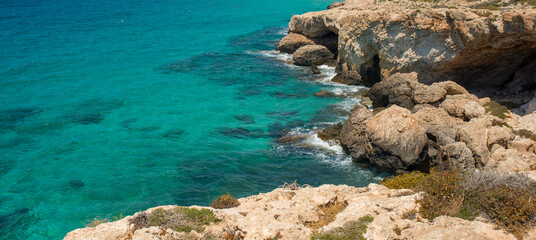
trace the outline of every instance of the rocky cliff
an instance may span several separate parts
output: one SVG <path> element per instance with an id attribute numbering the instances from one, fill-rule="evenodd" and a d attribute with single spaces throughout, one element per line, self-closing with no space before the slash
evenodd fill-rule
<path id="1" fill-rule="evenodd" d="M 338 36 L 337 63 L 338 70 L 350 76 L 358 76 L 364 82 L 377 82 L 395 73 L 418 72 L 420 82 L 427 83 L 450 80 L 458 83 L 480 96 L 489 96 L 522 104 L 533 98 L 536 85 L 535 71 L 536 61 L 536 10 L 522 3 L 490 1 L 436 1 L 432 2 L 420 1 L 384 1 L 375 3 L 370 0 L 350 0 L 335 5 L 326 11 L 312 12 L 292 17 L 289 26 L 292 38 L 304 38 L 313 39 L 316 44 L 320 43 L 322 38 L 332 39 L 334 35 Z"/>
<path id="2" fill-rule="evenodd" d="M 164 206 L 150 209 L 111 223 L 104 223 L 94 227 L 78 229 L 67 234 L 64 240 L 131 239 L 147 240 L 168 239 L 269 239 L 308 240 L 316 232 L 328 232 L 343 227 L 347 223 L 357 221 L 365 215 L 372 220 L 366 227 L 366 232 L 362 235 L 367 239 L 481 239 L 516 239 L 509 233 L 496 229 L 494 225 L 482 219 L 471 221 L 449 217 L 440 217 L 431 222 L 415 215 L 416 201 L 420 194 L 407 189 L 393 190 L 372 183 L 368 187 L 356 188 L 343 185 L 323 185 L 319 187 L 287 188 L 278 188 L 271 192 L 239 199 L 240 206 L 228 209 L 210 209 L 222 221 L 208 225 L 201 234 L 195 231 L 181 232 L 155 226 L 139 228 L 136 223 L 140 217 L 162 209 L 172 209 L 177 206 Z"/>

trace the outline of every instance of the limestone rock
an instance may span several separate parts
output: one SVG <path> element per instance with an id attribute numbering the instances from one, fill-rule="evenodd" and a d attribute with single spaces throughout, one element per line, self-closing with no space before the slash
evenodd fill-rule
<path id="1" fill-rule="evenodd" d="M 327 6 L 327 9 L 330 9 L 339 7 L 344 6 L 345 3 L 343 2 L 335 2 Z"/>
<path id="2" fill-rule="evenodd" d="M 343 7 L 337 7 L 322 11 L 293 16 L 289 24 L 289 30 L 310 37 L 319 37 L 329 34 L 339 34 L 338 66 L 341 72 L 358 71 L 365 82 L 367 78 L 384 79 L 398 72 L 419 72 L 419 81 L 428 84 L 440 81 L 451 80 L 465 87 L 494 94 L 497 89 L 506 86 L 501 92 L 505 94 L 516 94 L 520 91 L 528 92 L 527 97 L 534 96 L 532 92 L 536 87 L 534 80 L 534 66 L 536 62 L 533 57 L 536 50 L 536 10 L 526 6 L 509 6 L 496 10 L 489 10 L 493 17 L 489 17 L 484 10 L 474 9 L 473 2 L 458 1 L 442 2 L 440 8 L 435 3 L 403 1 L 390 1 L 380 2 L 347 0 Z"/>
<path id="3" fill-rule="evenodd" d="M 329 49 L 332 53 L 336 55 L 338 51 L 338 36 L 334 34 L 330 34 L 320 38 L 316 38 L 308 37 L 298 33 L 293 33 L 291 32 L 282 39 L 277 46 L 276 50 L 286 53 L 292 54 L 298 49 L 303 46 L 310 45 L 320 45 L 324 46 Z"/>
<path id="4" fill-rule="evenodd" d="M 474 171 L 475 167 L 475 162 L 471 150 L 467 147 L 465 143 L 461 142 L 456 142 L 440 147 L 441 152 L 440 165 L 441 169 L 448 170 Z"/>
<path id="5" fill-rule="evenodd" d="M 464 115 L 467 119 L 471 119 L 481 117 L 485 115 L 486 114 L 486 110 L 476 102 L 474 101 L 469 101 L 468 103 L 463 106 L 464 114 Z"/>
<path id="6" fill-rule="evenodd" d="M 334 55 L 326 47 L 318 45 L 307 45 L 301 47 L 294 52 L 293 61 L 294 59 L 295 64 L 300 65 L 307 66 L 316 65 L 320 65 L 324 63 L 329 60 L 333 59 Z"/>
<path id="7" fill-rule="evenodd" d="M 427 140 L 426 136 L 425 129 L 420 126 L 418 119 L 414 117 L 408 109 L 403 108 L 393 105 L 393 106 L 377 114 L 366 123 L 366 128 L 371 142 L 386 152 L 399 158 L 401 160 L 394 162 L 385 161 L 379 156 L 370 158 L 372 162 L 379 166 L 397 169 L 401 168 L 403 169 L 416 164 Z"/>
<path id="8" fill-rule="evenodd" d="M 491 148 L 494 144 L 498 144 L 504 147 L 506 147 L 510 144 L 508 143 L 513 140 L 515 136 L 510 128 L 509 128 L 505 126 L 493 126 L 489 128 L 488 133 L 488 137 L 487 144 L 488 148 Z"/>
<path id="9" fill-rule="evenodd" d="M 500 239 L 505 240 L 512 240 L 516 239 L 513 235 L 497 229 L 491 225 L 481 222 L 475 221 L 471 221 L 444 216 L 442 216 L 434 219 L 433 223 L 419 223 L 414 227 L 402 231 L 400 237 L 401 239 L 438 240 L 457 240 L 461 239 L 482 240 Z"/>
<path id="10" fill-rule="evenodd" d="M 338 140 L 341 133 L 342 128 L 342 124 L 340 123 L 334 125 L 324 129 L 319 132 L 318 133 L 318 137 L 323 140 L 325 141 L 332 140 Z"/>
<path id="11" fill-rule="evenodd" d="M 413 219 L 404 218 L 405 213 L 416 210 L 420 207 L 415 201 L 423 196 L 408 189 L 391 190 L 376 184 L 370 184 L 366 187 L 358 188 L 342 185 L 324 185 L 316 187 L 279 188 L 267 193 L 263 193 L 239 199 L 240 206 L 228 209 L 215 209 L 209 208 L 221 221 L 206 227 L 203 233 L 194 232 L 184 233 L 158 227 L 144 227 L 137 229 L 130 222 L 136 216 L 148 213 L 158 208 L 170 209 L 176 206 L 163 206 L 146 210 L 124 218 L 115 222 L 105 223 L 98 226 L 78 229 L 67 234 L 63 240 L 132 239 L 148 240 L 165 239 L 188 239 L 192 240 L 211 239 L 241 239 L 248 240 L 261 239 L 306 240 L 310 239 L 314 232 L 322 232 L 332 230 L 342 226 L 348 222 L 357 220 L 361 217 L 369 215 L 375 219 L 367 227 L 364 237 L 370 239 L 516 239 L 510 233 L 497 229 L 490 223 L 478 221 L 469 221 L 457 218 L 441 216 L 430 222 L 424 220 L 419 216 Z M 333 213 L 325 212 L 323 208 L 337 203 L 344 203 L 342 209 Z M 400 236 L 395 233 L 394 228 L 400 228 Z M 322 222 L 321 219 L 331 219 Z"/>
<path id="12" fill-rule="evenodd" d="M 446 110 L 451 116 L 459 118 L 465 118 L 465 108 L 464 108 L 469 102 L 474 101 L 474 102 L 478 101 L 478 97 L 474 95 L 470 94 L 460 94 L 456 95 L 447 95 L 445 99 L 441 104 L 440 107 Z M 471 110 L 473 109 L 468 109 Z M 474 113 L 469 113 L 472 114 Z"/>
<path id="13" fill-rule="evenodd" d="M 371 111 L 364 107 L 357 105 L 351 110 L 349 118 L 345 122 L 341 131 L 340 140 L 342 146 L 344 150 L 350 154 L 353 158 L 359 161 L 364 161 L 367 156 L 367 151 L 369 151 L 369 146 L 368 139 L 366 135 L 366 129 L 365 124 L 373 115 Z"/>
<path id="14" fill-rule="evenodd" d="M 292 54 L 298 49 L 303 46 L 308 45 L 315 45 L 315 42 L 307 37 L 301 34 L 295 33 L 290 33 L 284 37 L 279 43 L 276 48 L 276 50 L 287 53 Z"/>
<path id="15" fill-rule="evenodd" d="M 522 139 L 517 139 L 513 141 L 508 142 L 508 149 L 512 149 L 516 150 L 521 153 L 526 154 L 532 154 L 536 153 L 536 142 L 530 139 L 524 138 L 520 138 Z"/>
<path id="16" fill-rule="evenodd" d="M 478 118 L 470 120 L 471 121 L 458 127 L 458 132 L 455 140 L 466 143 L 469 148 L 473 153 L 477 167 L 485 166 L 489 159 L 490 152 L 489 152 L 487 144 L 488 142 L 488 129 L 491 125 L 490 119 L 485 118 Z"/>

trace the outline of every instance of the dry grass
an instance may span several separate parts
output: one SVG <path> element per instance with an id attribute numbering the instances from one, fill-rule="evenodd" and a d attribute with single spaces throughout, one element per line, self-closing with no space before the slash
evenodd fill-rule
<path id="1" fill-rule="evenodd" d="M 290 183 L 286 183 L 286 182 L 282 185 L 277 188 L 282 188 L 288 190 L 298 190 L 302 188 L 311 187 L 310 185 L 306 184 L 302 185 L 298 184 L 296 180 L 294 180 L 294 181 Z"/>
<path id="2" fill-rule="evenodd" d="M 131 221 L 131 224 L 134 224 L 136 229 L 152 226 L 157 226 L 166 229 L 171 229 L 178 232 L 184 232 L 188 233 L 193 230 L 199 233 L 203 232 L 205 227 L 211 223 L 218 223 L 220 220 L 216 218 L 212 211 L 205 209 L 201 209 L 181 207 L 175 207 L 167 210 L 160 208 L 154 210 L 148 214 L 145 213 L 136 215 Z"/>
<path id="3" fill-rule="evenodd" d="M 367 225 L 373 221 L 374 219 L 372 216 L 368 215 L 363 217 L 362 217 L 355 221 L 345 223 L 343 227 L 335 229 L 321 233 L 315 234 L 311 237 L 311 240 L 365 240 L 363 235 L 367 230 Z"/>
<path id="4" fill-rule="evenodd" d="M 306 222 L 305 225 L 306 226 L 313 229 L 318 229 L 326 225 L 327 225 L 333 221 L 338 213 L 342 212 L 348 205 L 349 204 L 345 201 L 339 201 L 336 196 L 335 198 L 331 200 L 325 204 L 320 205 L 319 207 L 322 213 L 319 216 L 319 220 L 315 222 Z"/>
<path id="5" fill-rule="evenodd" d="M 210 205 L 212 207 L 216 209 L 221 209 L 232 208 L 236 207 L 240 205 L 239 201 L 234 197 L 230 194 L 228 193 L 219 197 L 213 201 Z"/>

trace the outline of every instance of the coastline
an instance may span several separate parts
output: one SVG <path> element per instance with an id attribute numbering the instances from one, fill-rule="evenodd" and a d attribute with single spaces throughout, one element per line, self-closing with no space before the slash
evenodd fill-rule
<path id="1" fill-rule="evenodd" d="M 270 192 L 239 199 L 241 207 L 221 210 L 209 208 L 223 222 L 209 225 L 202 234 L 197 232 L 180 233 L 156 227 L 142 228 L 133 228 L 131 221 L 141 214 L 150 214 L 156 208 L 171 209 L 176 206 L 168 206 L 153 208 L 111 223 L 105 223 L 93 228 L 78 229 L 68 234 L 65 239 L 161 239 L 165 238 L 176 239 L 207 239 L 228 236 L 234 239 L 309 239 L 315 233 L 329 231 L 344 226 L 346 222 L 356 221 L 361 217 L 370 215 L 375 218 L 369 225 L 364 236 L 368 239 L 431 239 L 439 235 L 444 236 L 438 239 L 456 239 L 462 236 L 474 239 L 517 239 L 513 234 L 497 228 L 491 221 L 481 218 L 471 221 L 445 216 L 440 217 L 433 221 L 429 221 L 418 216 L 412 219 L 405 219 L 406 213 L 418 210 L 417 200 L 421 198 L 423 193 L 417 193 L 409 189 L 391 190 L 376 183 L 364 188 L 357 188 L 340 185 L 324 185 L 317 187 L 278 188 Z M 532 93 L 523 94 L 518 101 L 523 101 L 526 107 L 515 110 L 523 115 L 509 112 L 505 120 L 497 120 L 487 113 L 480 113 L 482 107 L 492 100 L 481 96 L 490 95 L 489 91 L 478 97 L 471 94 L 462 87 L 461 93 L 448 93 L 451 86 L 438 98 L 420 103 L 430 105 L 429 109 L 446 109 L 447 117 L 456 118 L 456 111 L 461 107 L 462 111 L 459 117 L 464 122 L 471 122 L 472 119 L 487 118 L 511 128 L 518 132 L 526 128 L 534 127 L 532 113 L 527 105 L 532 98 Z M 529 143 L 524 156 L 531 155 L 525 159 L 510 159 L 509 156 L 522 156 L 516 154 L 523 151 L 512 147 L 512 142 L 528 139 L 518 133 L 503 140 L 485 144 L 489 151 L 483 164 L 473 162 L 460 167 L 465 171 L 468 167 L 471 171 L 486 166 L 493 166 L 493 170 L 506 173 L 523 172 L 536 181 L 536 171 L 532 170 L 534 150 L 528 150 L 533 143 Z M 375 60 L 371 60 L 373 65 L 366 62 L 359 64 L 346 62 L 340 59 L 356 59 L 345 54 L 339 46 L 337 71 L 348 76 L 354 71 L 358 71 L 363 81 L 379 83 L 378 79 L 363 79 L 377 77 L 378 73 L 370 74 Z M 443 104 L 449 96 L 463 95 L 467 93 L 469 99 L 477 104 L 475 117 L 463 109 L 469 102 L 463 102 L 462 106 L 454 105 L 452 114 Z M 408 109 L 406 115 L 412 116 L 428 106 L 415 110 L 418 104 L 412 102 L 391 100 L 405 94 L 387 92 L 388 102 L 383 107 L 396 110 L 393 105 L 401 106 Z M 318 37 L 319 32 L 332 31 L 329 24 L 334 23 L 328 19 L 336 15 L 328 15 L 319 21 L 328 21 L 324 27 L 318 27 L 319 31 L 312 31 L 315 27 L 304 28 L 292 27 L 292 25 L 301 25 L 295 21 L 303 16 L 298 16 L 291 21 L 291 31 L 299 28 L 302 32 L 309 32 L 312 37 Z M 342 211 L 337 212 L 330 221 L 318 228 L 313 228 L 307 225 L 318 222 L 327 215 L 323 207 L 332 206 L 337 204 L 345 205 Z M 333 150 L 333 146 L 317 139 L 315 134 L 310 132 L 301 132 L 297 129 L 289 135 L 314 135 L 307 141 L 315 141 L 317 146 Z M 425 79 L 411 80 L 407 82 L 421 82 L 430 83 L 443 82 L 431 76 L 423 69 L 416 68 L 419 77 L 425 72 Z M 398 76 L 396 72 L 381 71 L 396 63 L 382 63 L 387 65 L 380 69 L 380 79 L 387 81 L 391 77 L 397 81 L 401 81 L 392 76 Z M 460 168 L 458 161 L 461 157 L 457 156 L 444 160 L 450 163 L 446 168 Z M 413 162 L 393 170 L 400 170 L 400 174 L 414 169 Z M 512 89 L 490 96 L 510 100 L 507 96 Z M 353 152 L 346 140 L 345 149 L 355 160 L 357 155 L 358 149 Z M 396 151 L 389 149 L 387 153 L 405 160 L 402 154 L 407 154 L 406 150 L 397 155 Z M 502 160 L 497 158 L 498 144 L 503 146 Z M 465 142 L 467 151 L 479 157 L 469 143 Z M 412 72 L 412 67 L 404 66 L 397 69 L 402 72 Z M 535 229 L 529 229 L 526 234 L 529 238 L 536 235 Z M 275 57 L 285 61 L 290 59 L 290 55 L 279 55 Z M 357 3 L 350 9 L 366 7 L 366 4 Z M 318 13 L 308 13 L 315 22 Z M 380 143 L 373 148 L 388 150 Z M 523 15 L 533 20 L 535 15 L 530 13 Z M 411 146 L 422 149 L 413 158 L 418 159 L 423 147 Z M 447 71 L 435 74 L 457 75 Z M 529 165 L 517 168 L 523 160 Z M 324 79 L 329 80 L 335 72 L 329 74 Z M 415 95 L 409 95 L 410 99 L 415 102 Z M 477 129 L 487 129 L 478 124 Z M 367 139 L 362 141 L 374 142 L 374 140 Z M 304 23 L 311 19 L 303 18 Z M 371 113 L 370 120 L 376 116 Z M 436 27 L 433 23 L 427 27 Z M 384 168 L 384 165 L 372 163 Z M 437 166 L 446 166 L 437 162 Z M 519 84 L 521 80 L 512 81 Z M 352 5 L 354 1 L 346 1 Z M 268 56 L 275 52 L 267 52 Z M 455 133 L 456 142 L 459 137 Z M 368 19 L 372 22 L 378 19 Z M 412 86 L 412 91 L 418 88 Z M 437 59 L 438 55 L 430 58 Z M 432 9 L 423 11 L 437 11 Z M 194 206 L 192 208 L 206 208 Z M 341 11 L 354 11 L 346 9 Z M 434 65 L 437 61 L 428 65 Z M 363 66 L 367 69 L 359 69 Z M 356 128 L 360 128 L 356 122 Z M 491 148 L 497 143 L 497 147 Z"/>

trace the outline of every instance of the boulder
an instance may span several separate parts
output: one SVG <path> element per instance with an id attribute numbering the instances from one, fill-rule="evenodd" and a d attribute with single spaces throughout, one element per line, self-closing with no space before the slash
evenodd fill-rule
<path id="1" fill-rule="evenodd" d="M 419 120 L 422 127 L 426 130 L 427 134 L 434 136 L 438 139 L 440 136 L 448 137 L 454 141 L 458 130 L 458 125 L 464 122 L 461 119 L 453 118 L 442 108 L 428 107 L 429 108 L 424 108 L 414 114 L 415 117 Z M 447 144 L 443 142 L 449 140 L 445 140 L 440 142 L 443 144 Z M 436 142 L 438 141 L 436 138 Z"/>
<path id="2" fill-rule="evenodd" d="M 334 58 L 334 55 L 326 47 L 318 45 L 307 45 L 299 48 L 294 54 L 293 59 L 296 65 L 308 66 L 315 65 L 320 65 Z"/>
<path id="3" fill-rule="evenodd" d="M 471 101 L 477 102 L 479 98 L 474 95 L 470 94 L 459 94 L 457 95 L 447 95 L 445 99 L 441 103 L 440 107 L 446 110 L 451 116 L 459 118 L 465 118 L 465 105 L 469 103 Z"/>
<path id="4" fill-rule="evenodd" d="M 522 139 L 518 139 L 508 142 L 508 149 L 512 149 L 516 150 L 521 153 L 526 154 L 532 154 L 536 153 L 536 142 L 530 139 L 524 138 L 520 138 Z"/>
<path id="5" fill-rule="evenodd" d="M 447 170 L 470 171 L 475 171 L 475 161 L 472 153 L 465 143 L 461 142 L 457 142 L 449 144 L 440 147 L 440 163 L 439 165 L 441 170 Z"/>
<path id="6" fill-rule="evenodd" d="M 338 140 L 341 133 L 342 127 L 343 127 L 341 123 L 340 123 L 333 125 L 322 130 L 317 133 L 319 134 L 317 134 L 319 138 L 325 141 L 332 140 Z"/>
<path id="7" fill-rule="evenodd" d="M 507 147 L 509 142 L 513 140 L 515 136 L 510 128 L 509 128 L 505 126 L 493 126 L 488 129 L 488 134 L 487 145 L 490 150 L 494 144 L 498 144 L 504 147 Z"/>
<path id="8" fill-rule="evenodd" d="M 386 107 L 391 104 L 394 104 L 410 109 L 414 106 L 412 94 L 413 89 L 413 85 L 419 84 L 418 83 L 417 73 L 397 73 L 384 80 L 376 84 L 369 90 L 368 95 L 373 102 L 373 107 Z"/>
<path id="9" fill-rule="evenodd" d="M 485 166 L 489 159 L 490 152 L 487 145 L 488 141 L 488 129 L 491 125 L 491 121 L 486 118 L 477 118 L 473 119 L 469 122 L 459 125 L 456 140 L 457 141 L 466 143 L 469 148 L 473 153 L 477 167 Z"/>
<path id="10" fill-rule="evenodd" d="M 463 106 L 464 114 L 464 115 L 467 119 L 471 119 L 481 117 L 485 115 L 486 113 L 486 111 L 484 107 L 480 106 L 477 102 L 473 101 L 469 101 L 468 103 Z"/>
<path id="11" fill-rule="evenodd" d="M 305 36 L 301 34 L 295 33 L 290 33 L 284 37 L 283 38 L 279 43 L 276 48 L 276 50 L 286 53 L 292 54 L 298 49 L 303 46 L 310 45 L 314 45 L 315 43 L 314 41 Z"/>
<path id="12" fill-rule="evenodd" d="M 324 46 L 334 54 L 336 55 L 338 51 L 338 36 L 335 34 L 329 34 L 325 36 L 318 38 L 308 37 L 304 35 L 297 33 L 291 33 L 282 38 L 277 46 L 276 50 L 286 53 L 292 54 L 298 49 L 303 46 L 310 45 L 320 45 Z"/>
<path id="13" fill-rule="evenodd" d="M 396 157 L 396 162 L 389 162 L 372 155 L 370 161 L 379 166 L 391 169 L 406 169 L 410 166 L 418 164 L 419 157 L 427 141 L 425 129 L 419 124 L 419 120 L 411 114 L 410 110 L 393 105 L 389 108 L 377 114 L 366 123 L 366 130 L 371 143 L 377 146 L 387 153 Z"/>
<path id="14" fill-rule="evenodd" d="M 435 83 L 431 85 L 430 86 L 422 84 L 416 84 L 414 89 L 413 92 L 413 101 L 418 104 L 434 103 L 440 100 L 446 95 L 446 91 L 443 85 L 444 84 L 439 84 Z"/>
<path id="15" fill-rule="evenodd" d="M 341 131 L 340 140 L 342 146 L 345 151 L 351 155 L 354 159 L 358 161 L 362 161 L 366 160 L 367 156 L 367 152 L 370 145 L 366 136 L 366 129 L 365 124 L 373 115 L 371 111 L 364 107 L 357 104 L 351 111 L 350 115 L 344 123 Z"/>

